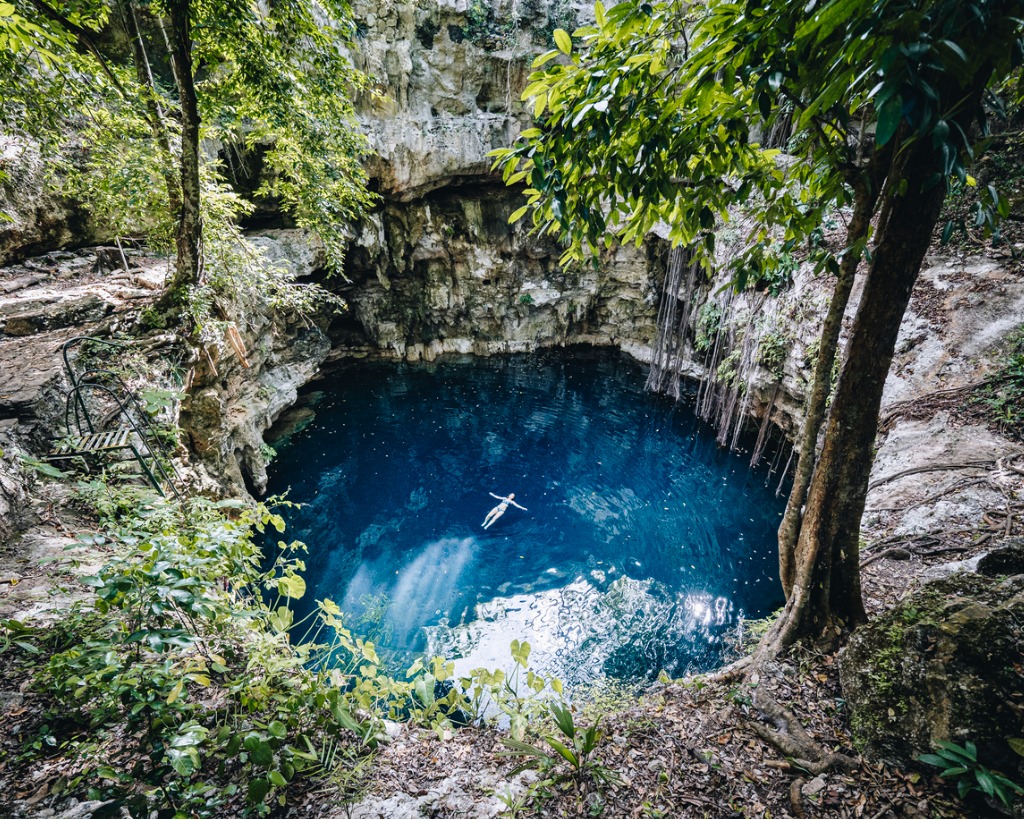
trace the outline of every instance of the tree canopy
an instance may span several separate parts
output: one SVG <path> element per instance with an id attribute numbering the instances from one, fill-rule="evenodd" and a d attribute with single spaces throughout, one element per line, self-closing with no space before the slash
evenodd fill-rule
<path id="1" fill-rule="evenodd" d="M 63 4 L 52 0 L 18 0 L 0 5 L 0 83 L 5 97 L 0 129 L 32 138 L 64 165 L 61 181 L 115 235 L 143 235 L 156 248 L 178 245 L 178 269 L 171 287 L 178 295 L 229 274 L 251 253 L 238 251 L 237 218 L 253 207 L 230 188 L 224 156 L 248 156 L 261 166 L 259 194 L 276 202 L 297 224 L 318 234 L 325 244 L 329 268 L 340 271 L 346 243 L 346 226 L 371 200 L 361 162 L 368 147 L 355 119 L 350 97 L 365 81 L 350 63 L 345 47 L 354 30 L 346 3 L 335 0 L 288 0 L 267 4 L 239 0 L 213 3 L 196 0 L 90 0 Z"/>
<path id="2" fill-rule="evenodd" d="M 559 235 L 568 245 L 566 258 L 584 256 L 614 240 L 639 242 L 659 223 L 666 224 L 675 243 L 713 248 L 715 227 L 743 206 L 755 207 L 760 219 L 736 274 L 741 287 L 763 259 L 770 237 L 792 249 L 798 242 L 816 241 L 822 209 L 852 202 L 851 180 L 873 149 L 893 141 L 901 124 L 900 142 L 931 138 L 941 150 L 943 166 L 934 170 L 935 182 L 968 181 L 964 163 L 971 158 L 973 142 L 952 117 L 965 100 L 941 100 L 932 73 L 963 80 L 979 70 L 981 63 L 1019 59 L 1020 44 L 1009 16 L 1016 4 L 937 2 L 932 3 L 847 0 L 796 5 L 782 2 L 645 3 L 629 1 L 609 7 L 595 4 L 596 25 L 556 34 L 556 48 L 538 57 L 524 98 L 532 100 L 537 126 L 526 131 L 515 146 L 493 152 L 509 184 L 524 181 L 534 228 Z M 779 162 L 780 149 L 764 147 L 764 136 L 781 123 L 791 133 L 784 150 L 800 162 Z M 981 27 L 993 37 L 984 50 L 968 55 L 957 42 L 968 31 Z"/>

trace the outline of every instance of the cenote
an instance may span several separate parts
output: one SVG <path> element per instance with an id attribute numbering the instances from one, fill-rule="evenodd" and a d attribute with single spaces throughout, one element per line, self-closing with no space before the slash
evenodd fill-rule
<path id="1" fill-rule="evenodd" d="M 353 630 L 371 636 L 398 667 L 415 655 L 441 655 L 456 661 L 457 675 L 478 667 L 509 668 L 512 639 L 531 642 L 531 666 L 576 684 L 604 676 L 630 678 L 707 670 L 722 661 L 725 639 L 743 619 L 763 617 L 781 604 L 774 539 L 784 504 L 766 484 L 766 472 L 749 470 L 746 457 L 723 450 L 685 402 L 681 404 L 644 392 L 645 369 L 618 352 L 584 349 L 482 358 L 450 357 L 426 365 L 371 360 L 343 365 L 302 398 L 315 411 L 310 422 L 279 442 L 268 489 L 304 506 L 288 513 L 289 536 L 308 543 L 306 597 L 296 603 L 299 618 L 326 597 L 339 604 Z M 489 493 L 514 496 L 526 511 L 511 507 L 488 530 L 481 527 L 487 512 L 498 503 Z"/>

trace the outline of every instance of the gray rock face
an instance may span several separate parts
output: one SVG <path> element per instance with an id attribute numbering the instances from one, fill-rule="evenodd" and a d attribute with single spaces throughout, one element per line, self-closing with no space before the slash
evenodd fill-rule
<path id="1" fill-rule="evenodd" d="M 0 213 L 6 214 L 9 220 L 0 220 L 0 265 L 6 265 L 31 255 L 67 245 L 84 244 L 94 237 L 95 233 L 86 216 L 71 202 L 52 193 L 47 183 L 41 158 L 33 146 L 11 137 L 0 134 L 0 170 L 8 179 L 0 184 Z"/>
<path id="2" fill-rule="evenodd" d="M 962 745 L 969 740 L 978 744 L 980 762 L 1016 777 L 1024 767 L 1024 760 L 1012 752 L 1005 739 L 1021 736 L 1024 725 L 1024 594 L 1024 575 L 987 577 L 970 573 L 960 573 L 923 586 L 890 612 L 856 631 L 840 657 L 841 680 L 857 743 L 868 755 L 907 763 L 918 754 L 930 751 L 938 740 L 951 740 Z"/>
<path id="3" fill-rule="evenodd" d="M 18 529 L 26 525 L 29 519 L 28 510 L 27 478 L 23 468 L 17 457 L 20 449 L 14 435 L 15 425 L 14 420 L 0 421 L 0 544 L 7 542 Z"/>
<path id="4" fill-rule="evenodd" d="M 248 490 L 260 495 L 265 491 L 267 458 L 263 434 L 284 410 L 295 402 L 297 390 L 314 376 L 330 350 L 330 342 L 324 331 L 328 321 L 327 315 L 299 316 L 252 305 L 225 303 L 225 314 L 238 318 L 235 326 L 244 348 L 244 361 L 226 338 L 208 345 L 195 363 L 194 383 L 182 407 L 180 424 L 190 437 L 192 447 L 208 473 L 207 489 L 215 493 L 243 494 Z M 301 230 L 267 231 L 254 241 L 274 263 L 286 263 L 297 276 L 308 276 L 324 264 L 321 247 Z"/>
<path id="5" fill-rule="evenodd" d="M 412 360 L 453 352 L 486 354 L 502 351 L 524 351 L 543 346 L 583 342 L 621 346 L 642 358 L 648 357 L 655 330 L 659 281 L 665 264 L 658 253 L 621 249 L 596 269 L 579 266 L 563 270 L 558 264 L 559 249 L 554 244 L 526 236 L 522 228 L 508 225 L 508 215 L 519 205 L 517 194 L 499 185 L 479 185 L 460 189 L 444 188 L 413 202 L 392 202 L 365 224 L 350 250 L 347 271 L 352 283 L 339 290 L 351 306 L 350 315 L 336 325 L 335 336 L 348 353 L 369 349 Z"/>
<path id="6" fill-rule="evenodd" d="M 348 320 L 337 324 L 335 336 L 340 345 L 360 354 L 372 350 L 412 360 L 450 352 L 528 351 L 539 346 L 586 342 L 616 345 L 649 359 L 665 255 L 658 242 L 644 250 L 619 250 L 596 269 L 562 270 L 557 263 L 560 249 L 549 241 L 528 237 L 520 226 L 508 226 L 508 216 L 522 204 L 521 196 L 490 173 L 489 150 L 511 144 L 528 119 L 520 99 L 534 55 L 551 47 L 551 33 L 555 27 L 574 28 L 584 10 L 568 0 L 493 0 L 481 4 L 458 0 L 436 0 L 430 3 L 354 4 L 355 18 L 367 34 L 359 39 L 353 58 L 376 82 L 376 93 L 361 100 L 361 118 L 376 152 L 369 169 L 384 200 L 383 207 L 357 227 L 345 272 L 353 282 L 340 290 L 352 307 Z"/>
<path id="7" fill-rule="evenodd" d="M 37 300 L 28 300 L 10 307 L 4 305 L 0 306 L 0 321 L 3 333 L 9 336 L 29 336 L 43 331 L 80 325 L 100 320 L 113 311 L 115 305 L 92 293 L 88 293 L 72 298 L 51 297 Z"/>
<path id="8" fill-rule="evenodd" d="M 353 58 L 376 82 L 375 93 L 361 100 L 361 118 L 376 152 L 369 167 L 384 206 L 356 228 L 345 271 L 351 282 L 339 289 L 352 310 L 332 331 L 340 355 L 375 353 L 414 360 L 451 352 L 486 354 L 581 342 L 617 346 L 649 361 L 664 266 L 664 248 L 656 241 L 645 249 L 619 249 L 595 268 L 560 269 L 560 249 L 552 242 L 527 236 L 521 226 L 508 226 L 508 216 L 522 204 L 522 197 L 490 172 L 489 150 L 511 144 L 528 119 L 520 100 L 533 56 L 551 47 L 551 33 L 555 27 L 574 28 L 584 11 L 568 0 L 493 0 L 481 4 L 458 0 L 436 0 L 430 3 L 354 4 L 355 18 L 366 34 L 359 39 Z"/>
<path id="9" fill-rule="evenodd" d="M 274 320 L 264 314 L 250 313 L 245 330 L 241 331 L 249 366 L 245 367 L 227 344 L 210 350 L 211 358 L 196 363 L 196 388 L 191 392 L 182 408 L 181 424 L 190 437 L 192 447 L 211 475 L 210 488 L 216 491 L 238 494 L 249 490 L 259 495 L 265 491 L 267 480 L 263 433 L 284 409 L 294 403 L 298 388 L 310 380 L 329 351 L 330 343 L 318 325 L 298 320 L 290 321 Z"/>
<path id="10" fill-rule="evenodd" d="M 409 200 L 460 179 L 486 176 L 490 164 L 486 152 L 512 142 L 525 120 L 520 100 L 533 56 L 551 47 L 551 31 L 558 26 L 573 29 L 580 12 L 567 0 L 435 0 L 416 4 L 407 0 L 385 4 L 362 1 L 354 3 L 355 19 L 365 35 L 359 38 L 354 56 L 356 64 L 376 81 L 375 89 L 361 100 L 362 120 L 376 154 L 370 165 L 384 195 Z"/>

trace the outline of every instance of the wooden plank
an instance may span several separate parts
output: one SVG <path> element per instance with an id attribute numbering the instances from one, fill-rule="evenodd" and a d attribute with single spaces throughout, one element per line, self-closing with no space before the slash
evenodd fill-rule
<path id="1" fill-rule="evenodd" d="M 61 456 L 68 457 L 93 452 L 106 451 L 130 447 L 131 430 L 127 428 L 119 428 L 113 430 L 100 432 L 78 437 L 60 444 L 47 455 L 52 456 Z"/>

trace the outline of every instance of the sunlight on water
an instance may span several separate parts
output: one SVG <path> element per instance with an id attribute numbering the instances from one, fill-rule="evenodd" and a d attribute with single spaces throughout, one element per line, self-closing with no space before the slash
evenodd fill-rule
<path id="1" fill-rule="evenodd" d="M 764 473 L 748 471 L 743 456 L 722 452 L 688 408 L 642 392 L 644 370 L 621 355 L 583 350 L 481 359 L 451 359 L 431 364 L 357 363 L 343 367 L 317 388 L 315 421 L 277 446 L 280 454 L 271 471 L 271 492 L 291 489 L 290 498 L 306 506 L 289 514 L 290 536 L 308 543 L 306 609 L 325 596 L 334 600 L 399 663 L 416 653 L 441 654 L 456 660 L 457 671 L 508 665 L 511 639 L 530 641 L 531 665 L 575 683 L 601 676 L 651 676 L 663 669 L 674 675 L 712 667 L 721 661 L 724 635 L 742 618 L 766 615 L 782 602 L 776 574 L 775 535 L 783 504 L 767 487 Z M 526 512 L 511 506 L 488 530 L 481 527 L 485 514 L 511 491 Z"/>
<path id="2" fill-rule="evenodd" d="M 685 645 L 690 663 L 717 658 L 724 630 L 735 624 L 736 614 L 729 599 L 694 592 L 669 597 L 650 580 L 639 581 L 623 576 L 602 590 L 580 576 L 566 586 L 529 595 L 496 598 L 475 608 L 474 620 L 453 627 L 443 624 L 425 627 L 428 653 L 456 659 L 456 675 L 463 675 L 478 667 L 491 667 L 508 652 L 509 635 L 530 641 L 532 665 L 573 683 L 591 680 L 609 673 L 617 677 L 643 677 L 658 669 L 676 670 L 675 660 Z M 594 571 L 596 578 L 603 582 L 603 574 Z"/>

